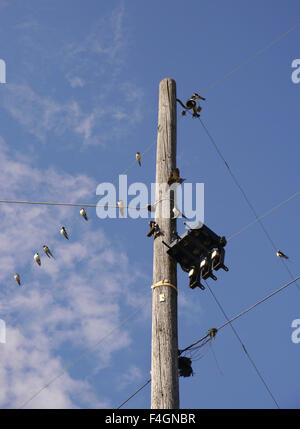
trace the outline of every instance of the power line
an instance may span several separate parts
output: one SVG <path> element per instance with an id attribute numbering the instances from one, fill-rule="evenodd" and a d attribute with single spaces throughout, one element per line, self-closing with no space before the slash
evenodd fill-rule
<path id="1" fill-rule="evenodd" d="M 290 201 L 296 197 L 300 195 L 300 191 L 298 191 L 289 197 L 289 198 L 282 201 L 271 209 L 262 215 L 260 216 L 255 220 L 251 222 L 245 226 L 240 230 L 237 232 L 233 234 L 228 238 L 227 237 L 227 241 L 229 241 L 242 233 L 258 222 L 262 219 L 266 217 L 277 210 L 285 204 Z"/>
<path id="2" fill-rule="evenodd" d="M 98 345 L 123 326 L 139 312 L 148 304 L 149 300 L 148 299 L 124 320 L 110 331 L 103 337 L 99 340 L 92 346 L 87 349 L 82 353 L 58 374 L 49 381 L 49 382 L 44 385 L 34 394 L 18 408 L 22 409 L 27 405 L 34 399 L 44 390 L 54 383 L 55 381 L 61 377 L 69 370 L 85 357 L 89 355 Z"/>
<path id="3" fill-rule="evenodd" d="M 199 119 L 206 133 L 218 154 L 223 161 L 228 171 L 236 185 L 239 189 L 247 204 L 251 210 L 255 217 L 257 222 L 259 222 L 262 229 L 274 250 L 276 253 L 277 248 L 274 242 L 258 215 L 253 205 L 250 201 L 246 193 L 235 175 L 232 171 L 230 167 L 215 141 L 215 140 L 212 136 L 203 122 L 199 116 L 198 120 Z M 281 260 L 286 270 L 289 274 L 291 278 L 293 278 L 293 274 L 282 258 Z M 297 283 L 297 288 L 300 289 L 299 285 Z"/>
<path id="4" fill-rule="evenodd" d="M 144 155 L 149 152 L 154 145 L 156 145 L 157 142 L 155 141 L 154 140 L 141 154 L 142 159 Z M 122 175 L 126 174 L 129 171 L 137 164 L 136 160 L 132 162 L 127 169 L 126 169 L 120 174 Z M 116 180 L 111 183 L 115 184 L 117 182 L 117 178 Z"/>
<path id="5" fill-rule="evenodd" d="M 239 70 L 243 67 L 248 64 L 253 60 L 264 53 L 269 49 L 280 41 L 289 34 L 300 26 L 300 22 L 299 22 L 288 30 L 280 35 L 275 39 L 255 54 L 254 55 L 249 57 L 229 72 L 226 73 L 220 78 L 214 82 L 202 92 L 208 91 L 213 88 L 215 87 L 223 81 L 234 73 Z"/>
<path id="6" fill-rule="evenodd" d="M 281 287 L 265 297 L 250 307 L 240 313 L 234 317 L 229 321 L 228 321 L 219 327 L 218 330 L 219 330 L 223 328 L 230 323 L 236 320 L 256 307 L 272 297 L 300 279 L 300 275 L 295 278 L 287 283 L 286 283 Z"/>
<path id="7" fill-rule="evenodd" d="M 270 396 L 278 409 L 280 409 L 279 405 L 272 392 L 270 388 L 266 382 L 262 374 L 255 363 L 253 358 L 251 357 L 239 335 L 237 331 L 229 320 L 229 318 L 220 302 L 217 298 L 215 294 L 214 294 L 207 281 L 206 280 L 206 284 L 209 290 L 215 301 L 222 313 L 229 323 L 232 330 L 242 347 L 248 359 L 252 365 L 256 372 L 258 376 L 262 382 Z"/>
<path id="8" fill-rule="evenodd" d="M 129 397 L 117 407 L 115 408 L 118 409 L 119 409 L 133 397 L 138 393 L 151 382 L 151 378 L 149 379 L 137 390 Z"/>
<path id="9" fill-rule="evenodd" d="M 222 325 L 217 328 L 216 327 L 217 331 L 219 331 L 229 324 L 241 317 L 256 307 L 272 297 L 300 279 L 300 275 L 287 283 L 286 283 L 278 289 L 273 292 L 243 311 L 226 322 Z M 185 348 L 180 350 L 180 354 L 181 354 L 191 349 L 198 344 L 202 342 L 210 337 L 210 333 L 208 331 L 208 333 L 190 345 Z"/>
<path id="10" fill-rule="evenodd" d="M 217 328 L 217 332 L 229 324 L 231 325 L 231 327 L 236 335 L 242 346 L 244 351 L 265 385 L 268 390 L 269 391 L 269 389 L 261 375 L 253 360 L 249 354 L 237 332 L 231 324 L 234 321 L 245 314 L 253 309 L 265 301 L 289 286 L 295 282 L 300 279 L 300 275 L 284 285 L 250 307 L 240 313 L 236 316 L 229 320 L 229 319 L 224 310 L 212 292 L 208 284 L 207 285 L 213 296 L 218 304 L 224 315 L 227 320 L 227 322 Z M 183 349 L 179 350 L 179 355 L 180 355 L 187 351 L 194 350 L 198 349 L 211 342 L 212 339 L 209 332 L 208 333 L 190 345 Z M 127 399 L 118 406 L 117 409 L 121 408 L 121 407 L 140 391 L 152 380 L 150 379 L 136 391 Z M 271 391 L 269 392 L 273 399 L 279 409 L 279 406 L 276 400 L 273 396 Z"/>

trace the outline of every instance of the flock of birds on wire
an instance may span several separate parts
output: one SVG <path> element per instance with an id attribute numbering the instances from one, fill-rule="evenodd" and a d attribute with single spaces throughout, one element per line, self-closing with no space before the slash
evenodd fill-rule
<path id="1" fill-rule="evenodd" d="M 181 112 L 182 116 L 186 116 L 186 111 L 192 110 L 193 112 L 192 116 L 199 118 L 202 107 L 197 105 L 196 100 L 204 100 L 206 99 L 195 92 L 191 97 L 185 104 L 181 100 L 177 99 L 175 100 L 185 109 Z M 175 168 L 172 172 L 168 180 L 168 184 L 170 187 L 173 183 L 177 183 L 181 184 L 185 179 L 180 178 L 180 172 L 178 168 Z M 150 230 L 147 234 L 148 238 L 157 231 L 158 224 L 157 226 L 156 222 L 151 221 L 149 222 Z M 55 259 L 51 251 L 47 245 L 43 245 L 43 250 L 47 257 Z M 174 218 L 182 217 L 186 219 L 185 215 L 179 211 L 179 209 L 175 206 L 173 209 Z M 124 205 L 122 200 L 119 200 L 117 203 L 119 209 L 122 216 L 124 215 Z M 65 239 L 69 240 L 68 233 L 63 225 L 60 230 L 60 234 L 65 237 Z M 41 267 L 41 260 L 40 256 L 38 252 L 36 252 L 33 258 L 36 263 Z M 85 209 L 81 207 L 80 214 L 87 222 L 88 218 Z M 21 279 L 19 274 L 15 272 L 14 278 L 20 287 L 21 285 Z M 288 257 L 281 251 L 277 249 L 277 256 L 281 258 L 288 259 Z M 136 159 L 140 167 L 141 165 L 141 159 L 142 157 L 140 152 L 136 152 Z M 148 205 L 147 207 L 149 212 L 155 211 L 155 207 Z"/>
<path id="2" fill-rule="evenodd" d="M 45 244 L 43 246 L 43 250 L 47 257 L 56 259 L 55 258 L 52 253 L 49 247 Z M 65 237 L 65 239 L 69 240 L 69 236 L 64 226 L 62 226 L 60 230 L 60 234 Z M 40 266 L 41 266 L 41 258 L 38 252 L 36 252 L 33 258 L 36 263 Z M 80 213 L 81 216 L 88 222 L 88 218 L 86 212 L 84 208 L 81 208 Z M 19 285 L 20 287 L 21 285 L 21 278 L 19 274 L 15 272 L 14 277 L 14 278 Z"/>

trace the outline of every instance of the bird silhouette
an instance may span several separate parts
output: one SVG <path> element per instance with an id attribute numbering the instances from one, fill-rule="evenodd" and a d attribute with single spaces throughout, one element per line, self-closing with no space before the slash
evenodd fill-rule
<path id="1" fill-rule="evenodd" d="M 49 248 L 47 245 L 43 245 L 43 249 L 45 253 L 48 257 L 48 258 L 52 258 L 50 257 L 54 258 L 54 257 Z"/>
<path id="2" fill-rule="evenodd" d="M 65 228 L 66 227 L 62 227 L 60 231 L 61 235 L 62 235 L 67 239 L 69 240 L 69 237 Z"/>
<path id="3" fill-rule="evenodd" d="M 180 178 L 180 170 L 177 168 L 175 168 L 172 172 L 170 176 L 169 177 L 168 182 L 167 182 L 170 187 L 173 183 L 184 183 L 182 182 L 186 180 L 182 178 Z"/>
<path id="4" fill-rule="evenodd" d="M 124 216 L 124 205 L 122 200 L 119 200 L 118 203 L 119 211 L 120 209 L 121 216 Z"/>
<path id="5" fill-rule="evenodd" d="M 84 208 L 81 208 L 80 213 L 81 216 L 87 221 L 88 221 L 88 218 L 86 212 Z"/>
<path id="6" fill-rule="evenodd" d="M 289 259 L 288 256 L 287 256 L 282 252 L 279 250 L 277 250 L 277 256 L 281 258 L 288 259 Z"/>
<path id="7" fill-rule="evenodd" d="M 20 277 L 18 273 L 15 273 L 14 278 L 21 287 L 21 284 Z"/>
<path id="8" fill-rule="evenodd" d="M 41 262 L 40 257 L 38 253 L 35 253 L 34 257 L 34 261 L 40 266 L 41 266 Z"/>
<path id="9" fill-rule="evenodd" d="M 141 166 L 141 156 L 140 152 L 137 152 L 136 155 L 136 159 L 140 166 Z"/>

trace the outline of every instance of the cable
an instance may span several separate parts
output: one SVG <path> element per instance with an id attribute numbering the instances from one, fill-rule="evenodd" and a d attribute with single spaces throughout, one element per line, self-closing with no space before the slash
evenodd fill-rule
<path id="1" fill-rule="evenodd" d="M 225 74 L 220 78 L 214 82 L 208 87 L 202 92 L 204 92 L 216 87 L 219 84 L 234 73 L 239 70 L 246 65 L 256 58 L 261 55 L 269 49 L 276 44 L 290 33 L 296 29 L 300 26 L 300 22 L 299 22 L 288 30 L 280 35 L 275 39 L 267 45 L 252 56 L 249 57 L 229 72 Z"/>
<path id="2" fill-rule="evenodd" d="M 256 211 L 254 207 L 250 201 L 246 193 L 240 184 L 238 180 L 232 171 L 229 165 L 225 159 L 222 153 L 218 147 L 214 139 L 203 122 L 199 116 L 198 120 L 199 119 L 206 133 L 218 154 L 223 161 L 228 171 L 236 185 L 239 189 L 243 196 L 245 200 L 255 217 L 257 222 L 259 222 L 262 229 L 274 250 L 277 253 L 277 248 L 275 244 L 270 235 L 263 224 Z M 281 260 L 286 270 L 289 274 L 291 278 L 293 278 L 293 274 L 282 258 Z M 298 291 L 300 291 L 299 285 L 297 284 Z"/>
<path id="3" fill-rule="evenodd" d="M 78 362 L 91 353 L 100 343 L 106 339 L 116 331 L 122 327 L 148 304 L 149 300 L 148 298 L 144 303 L 140 306 L 130 315 L 118 325 L 110 331 L 103 337 L 92 346 L 87 349 L 82 353 L 59 373 L 54 377 L 26 401 L 19 407 L 19 410 L 23 408 L 35 398 L 44 390 L 65 374 L 68 370 L 75 366 Z"/>
<path id="4" fill-rule="evenodd" d="M 218 330 L 222 329 L 223 328 L 231 322 L 236 320 L 256 307 L 270 298 L 281 291 L 297 281 L 298 280 L 300 279 L 300 275 L 295 278 L 270 294 L 253 305 L 240 313 L 229 321 L 228 321 L 219 327 Z"/>
<path id="5" fill-rule="evenodd" d="M 54 202 L 42 202 L 30 201 L 10 200 L 0 200 L 0 203 L 13 204 L 35 205 L 57 206 L 61 206 L 82 207 L 104 207 L 119 208 L 119 206 L 117 205 L 100 204 L 76 203 Z M 138 207 L 124 206 L 123 208 L 131 209 L 144 210 L 148 209 L 148 205 L 142 207 L 136 208 Z M 158 204 L 158 203 L 162 201 L 167 200 L 173 201 L 173 199 L 168 198 L 164 198 L 157 201 L 153 204 L 151 205 L 154 206 Z"/>
<path id="6" fill-rule="evenodd" d="M 227 237 L 227 242 L 239 235 L 246 230 L 255 224 L 260 220 L 266 217 L 277 210 L 278 209 L 285 204 L 293 199 L 297 196 L 300 195 L 300 191 L 298 191 L 287 199 L 284 200 L 262 215 L 260 216 L 255 220 L 251 222 L 244 227 L 239 231 L 233 234 L 228 238 Z"/>
<path id="7" fill-rule="evenodd" d="M 148 379 L 146 383 L 145 383 L 136 391 L 129 397 L 117 407 L 115 408 L 118 409 L 119 409 L 133 397 L 138 393 L 151 382 L 151 378 L 149 379 Z"/>
<path id="8" fill-rule="evenodd" d="M 300 279 L 300 275 L 287 283 L 286 283 L 278 289 L 273 292 L 262 299 L 253 305 L 232 318 L 217 328 L 217 331 L 219 331 L 232 322 L 236 320 L 244 315 L 276 294 L 288 287 L 295 282 Z M 191 349 L 196 345 L 207 339 L 211 335 L 208 333 L 190 345 L 185 348 L 181 350 L 179 350 L 179 354 L 183 354 L 182 353 Z"/>
<path id="9" fill-rule="evenodd" d="M 248 312 L 268 299 L 278 293 L 292 284 L 300 278 L 300 275 L 288 283 L 285 284 L 281 287 L 275 291 L 247 309 L 240 313 L 229 321 L 228 317 L 220 304 L 212 292 L 208 284 L 207 285 L 227 320 L 228 321 L 216 329 L 219 331 L 227 325 L 232 323 L 232 322 Z M 192 351 L 204 346 L 208 343 L 212 341 L 209 333 L 208 333 L 190 345 L 183 349 L 179 351 L 179 356 L 188 351 Z M 269 391 L 269 389 L 262 377 L 252 358 L 250 356 L 244 345 L 237 332 L 231 324 L 232 328 L 240 342 L 247 356 L 262 380 Z M 149 383 L 151 382 L 151 378 L 135 392 L 126 400 L 119 405 L 116 409 L 120 408 L 134 396 L 140 391 Z M 271 391 L 269 392 L 277 406 L 279 407 L 276 400 L 273 396 Z M 203 343 L 196 347 L 195 346 L 202 342 Z M 202 341 L 206 340 L 205 342 Z"/>
<path id="10" fill-rule="evenodd" d="M 278 409 L 280 409 L 279 405 L 274 396 L 270 388 L 255 363 L 253 359 L 250 355 L 246 348 L 237 331 L 229 320 L 229 318 L 220 302 L 217 298 L 215 294 L 214 294 L 207 281 L 205 281 L 206 284 L 210 292 L 219 308 L 224 316 L 227 320 L 234 334 L 238 340 L 242 347 L 248 359 L 252 365 L 263 384 Z"/>
<path id="11" fill-rule="evenodd" d="M 152 147 L 158 143 L 155 141 L 149 145 L 145 150 L 145 151 L 141 153 L 141 154 L 142 159 L 144 155 L 149 152 Z M 121 175 L 123 175 L 127 173 L 129 171 L 137 164 L 136 160 L 132 162 L 127 169 L 122 172 Z M 116 183 L 118 179 L 117 179 L 112 182 L 114 184 Z"/>

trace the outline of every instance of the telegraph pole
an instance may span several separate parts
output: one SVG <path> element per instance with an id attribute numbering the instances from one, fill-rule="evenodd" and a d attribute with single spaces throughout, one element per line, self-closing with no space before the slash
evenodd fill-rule
<path id="1" fill-rule="evenodd" d="M 176 219 L 172 219 L 173 215 L 172 209 L 175 201 L 164 199 L 164 193 L 160 184 L 167 183 L 169 176 L 176 166 L 177 119 L 176 114 L 176 83 L 173 79 L 167 78 L 160 81 L 159 92 L 158 131 L 157 144 L 156 175 L 156 192 L 155 201 L 161 201 L 156 205 L 155 220 L 161 230 L 161 235 L 158 234 L 154 240 L 152 300 L 152 351 L 151 374 L 151 409 L 179 409 L 178 348 L 177 311 L 177 264 L 166 252 L 167 248 L 162 241 L 169 243 L 174 240 L 176 229 Z M 165 207 L 170 216 L 165 216 Z"/>

